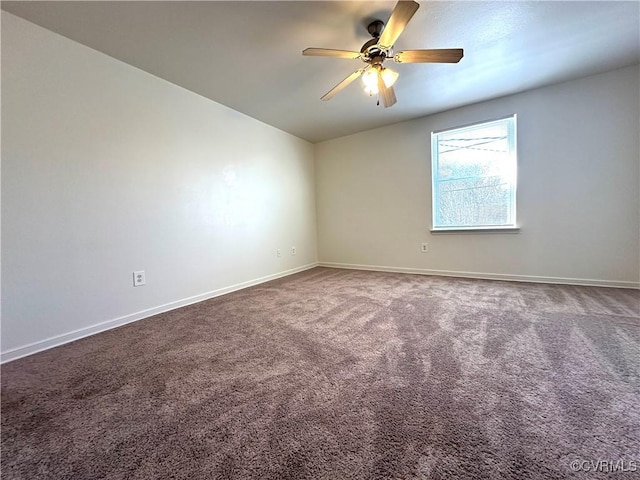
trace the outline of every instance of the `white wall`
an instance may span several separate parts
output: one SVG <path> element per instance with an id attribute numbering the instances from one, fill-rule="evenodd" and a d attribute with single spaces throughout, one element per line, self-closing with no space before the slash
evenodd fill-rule
<path id="1" fill-rule="evenodd" d="M 2 360 L 7 360 L 166 309 L 313 265 L 317 261 L 313 156 L 313 145 L 2 11 Z M 132 288 L 132 271 L 146 270 L 147 286 Z M 297 256 L 290 256 L 291 246 L 297 246 Z M 282 257 L 276 258 L 276 248 L 282 248 Z"/>
<path id="2" fill-rule="evenodd" d="M 316 190 L 318 210 L 319 257 L 322 264 L 342 266 L 363 266 L 367 268 L 530 280 L 541 280 L 637 287 L 640 275 L 639 144 L 640 118 L 639 68 L 635 66 L 535 90 L 321 143 L 316 145 Z M 517 210 L 521 233 L 431 234 L 430 132 L 508 115 L 518 114 L 518 142 L 519 164 Z M 420 242 L 429 242 L 429 253 L 420 253 Z"/>

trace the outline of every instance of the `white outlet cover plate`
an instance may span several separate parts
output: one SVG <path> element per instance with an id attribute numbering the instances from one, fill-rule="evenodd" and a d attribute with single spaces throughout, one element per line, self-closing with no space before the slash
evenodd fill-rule
<path id="1" fill-rule="evenodd" d="M 133 272 L 133 281 L 134 287 L 136 286 L 140 286 L 145 285 L 146 282 L 145 273 L 144 271 L 137 271 Z"/>

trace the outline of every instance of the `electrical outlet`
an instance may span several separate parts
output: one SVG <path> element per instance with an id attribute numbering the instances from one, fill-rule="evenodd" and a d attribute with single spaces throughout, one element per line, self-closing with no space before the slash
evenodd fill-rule
<path id="1" fill-rule="evenodd" d="M 421 243 L 421 252 L 423 253 L 427 253 L 428 251 L 428 243 Z"/>
<path id="2" fill-rule="evenodd" d="M 278 258 L 282 257 L 281 256 L 281 250 L 279 249 L 277 249 L 276 252 Z"/>
<path id="3" fill-rule="evenodd" d="M 294 246 L 292 246 L 291 251 L 291 255 L 294 256 L 296 255 L 296 247 Z"/>
<path id="4" fill-rule="evenodd" d="M 142 286 L 146 284 L 145 272 L 143 271 L 137 271 L 133 272 L 133 286 L 135 287 Z"/>

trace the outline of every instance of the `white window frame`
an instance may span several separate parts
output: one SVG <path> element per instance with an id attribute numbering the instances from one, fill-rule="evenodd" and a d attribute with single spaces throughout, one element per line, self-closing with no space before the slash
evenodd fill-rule
<path id="1" fill-rule="evenodd" d="M 517 205 L 516 198 L 518 178 L 517 171 L 518 166 L 517 151 L 517 115 L 513 114 L 508 116 L 445 129 L 431 132 L 431 167 L 432 207 L 431 232 L 436 233 L 441 232 L 445 233 L 450 232 L 487 232 L 496 231 L 503 232 L 505 231 L 518 232 L 519 228 L 517 224 Z M 513 176 L 511 182 L 511 199 L 510 203 L 512 212 L 510 216 L 511 222 L 507 224 L 493 225 L 463 225 L 455 226 L 447 225 L 445 226 L 437 225 L 437 206 L 438 182 L 437 178 L 438 166 L 438 135 L 445 133 L 450 133 L 455 131 L 464 132 L 465 130 L 475 128 L 481 125 L 488 125 L 507 122 L 509 156 L 510 156 L 513 163 Z"/>

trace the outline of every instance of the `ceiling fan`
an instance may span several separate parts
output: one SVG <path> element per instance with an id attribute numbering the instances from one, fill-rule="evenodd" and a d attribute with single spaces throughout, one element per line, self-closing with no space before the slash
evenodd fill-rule
<path id="1" fill-rule="evenodd" d="M 393 86 L 399 74 L 383 66 L 383 62 L 389 58 L 398 63 L 458 63 L 463 55 L 463 49 L 429 49 L 400 51 L 394 54 L 393 46 L 419 7 L 417 2 L 410 0 L 400 0 L 394 8 L 386 25 L 380 20 L 375 20 L 368 25 L 368 32 L 374 37 L 362 46 L 360 52 L 325 48 L 307 48 L 301 53 L 306 56 L 324 56 L 348 59 L 360 59 L 366 65 L 350 75 L 323 96 L 321 100 L 327 101 L 356 79 L 361 76 L 365 85 L 365 92 L 372 96 L 378 93 L 385 108 L 390 107 L 397 102 Z"/>

